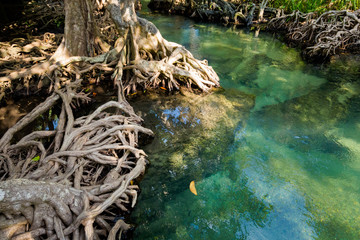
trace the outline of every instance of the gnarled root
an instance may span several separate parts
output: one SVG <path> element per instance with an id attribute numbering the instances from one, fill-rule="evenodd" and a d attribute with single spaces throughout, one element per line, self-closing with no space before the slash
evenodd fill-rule
<path id="1" fill-rule="evenodd" d="M 129 93 L 131 89 L 135 90 L 138 83 L 143 83 L 145 88 L 150 86 L 157 87 L 162 84 L 162 87 L 167 87 L 171 92 L 174 88 L 179 89 L 179 81 L 183 81 L 190 89 L 192 84 L 194 84 L 202 90 L 206 92 L 213 86 L 218 86 L 217 76 L 213 69 L 209 68 L 206 61 L 199 61 L 193 58 L 191 54 L 186 49 L 179 47 L 172 53 L 178 53 L 178 55 L 174 54 L 159 61 L 154 61 L 156 60 L 149 61 L 141 59 L 134 61 L 132 65 L 124 67 L 123 70 L 132 69 L 134 75 L 126 85 L 125 90 Z"/>
<path id="2" fill-rule="evenodd" d="M 296 11 L 291 14 L 272 19 L 268 26 L 272 30 L 283 30 L 288 32 L 287 37 L 290 41 L 295 43 L 303 47 L 305 55 L 309 57 L 326 57 L 343 52 L 350 51 L 360 51 L 360 11 L 351 12 L 346 10 L 340 11 L 329 11 L 324 13 L 319 16 L 315 13 L 307 13 L 307 14 Z"/>
<path id="3" fill-rule="evenodd" d="M 149 4 L 150 9 L 169 13 L 169 12 L 188 16 L 206 21 L 215 22 L 219 23 L 220 22 L 226 25 L 230 24 L 244 26 L 248 27 L 254 24 L 258 24 L 262 22 L 267 21 L 276 15 L 280 10 L 273 8 L 267 7 L 268 1 L 266 0 L 260 1 L 259 4 L 251 3 L 242 3 L 245 1 L 236 1 L 214 0 L 210 1 L 194 0 L 180 0 L 171 2 L 164 0 L 151 0 Z"/>
<path id="4" fill-rule="evenodd" d="M 50 82 L 50 93 L 54 88 L 54 84 L 58 79 L 61 85 L 61 80 L 67 80 L 69 75 L 76 75 L 80 76 L 94 69 L 98 69 L 107 73 L 114 72 L 113 76 L 115 84 L 122 83 L 127 93 L 136 91 L 137 87 L 157 87 L 161 84 L 162 86 L 172 90 L 182 84 L 189 87 L 196 86 L 201 90 L 206 92 L 212 87 L 219 87 L 219 78 L 213 69 L 208 65 L 206 60 L 200 61 L 194 58 L 191 53 L 182 46 L 175 43 L 166 41 L 161 35 L 158 29 L 150 22 L 144 19 L 138 17 L 132 22 L 125 22 L 119 17 L 118 10 L 119 6 L 111 2 L 117 2 L 117 0 L 107 1 L 107 8 L 121 35 L 115 44 L 115 48 L 97 56 L 93 57 L 69 56 L 63 41 L 49 60 L 35 65 L 29 68 L 13 71 L 5 76 L 0 77 L 0 93 L 8 89 L 12 88 L 12 81 L 19 79 L 24 79 L 24 81 L 36 75 L 39 76 L 39 87 L 44 86 L 43 81 Z M 69 72 L 64 77 L 60 76 L 56 77 L 57 73 L 65 71 Z"/>
<path id="5" fill-rule="evenodd" d="M 207 62 L 196 60 L 183 46 L 164 40 L 158 29 L 151 23 L 132 14 L 133 19 L 125 21 L 120 17 L 128 15 L 119 13 L 120 10 L 129 11 L 133 8 L 133 1 L 123 1 L 127 7 L 119 8 L 122 3 L 117 0 L 107 0 L 106 6 L 121 35 L 113 49 L 94 57 L 69 56 L 63 42 L 50 60 L 30 68 L 0 78 L 0 87 L 5 88 L 7 83 L 20 78 L 25 79 L 37 74 L 41 79 L 48 78 L 51 83 L 49 89 L 52 95 L 7 131 L 0 140 L 0 197 L 3 201 L 0 205 L 0 220 L 9 224 L 0 224 L 0 233 L 4 238 L 25 239 L 33 237 L 46 237 L 50 239 L 99 239 L 100 235 L 107 236 L 111 239 L 130 227 L 119 219 L 114 226 L 113 221 L 136 203 L 138 187 L 132 181 L 145 171 L 146 155 L 138 146 L 139 134 L 153 135 L 151 131 L 140 126 L 142 119 L 136 115 L 125 99 L 124 92 L 136 91 L 139 86 L 145 88 L 163 86 L 171 90 L 183 84 L 189 87 L 195 86 L 204 92 L 215 86 L 219 86 L 219 78 Z M 99 78 L 100 72 L 103 76 L 111 73 L 115 84 L 118 88 L 118 102 L 111 101 L 99 107 L 91 114 L 75 119 L 72 108 L 90 100 L 88 96 L 80 90 L 82 79 Z M 14 141 L 14 135 L 57 104 L 61 104 L 61 110 L 55 130 L 34 131 L 18 141 Z M 111 113 L 105 111 L 110 108 L 116 110 Z"/>
<path id="6" fill-rule="evenodd" d="M 219 78 L 214 70 L 208 65 L 206 60 L 200 61 L 194 58 L 191 53 L 182 46 L 175 43 L 166 41 L 161 35 L 158 29 L 150 22 L 144 19 L 138 18 L 138 20 L 134 25 L 126 28 L 123 38 L 119 39 L 116 46 L 117 49 L 121 49 L 119 52 L 120 58 L 114 75 L 114 79 L 123 79 L 124 83 L 124 87 L 127 93 L 134 92 L 139 85 L 145 88 L 151 87 L 155 88 L 161 85 L 169 90 L 178 89 L 181 84 L 190 88 L 194 85 L 201 90 L 207 92 L 210 88 L 219 86 Z M 114 19 L 120 29 L 122 23 Z"/>
<path id="7" fill-rule="evenodd" d="M 137 148 L 138 137 L 139 133 L 152 135 L 151 131 L 140 126 L 141 120 L 126 102 L 117 102 L 111 101 L 101 106 L 89 115 L 74 119 L 71 104 L 78 99 L 87 100 L 87 97 L 76 91 L 81 81 L 75 81 L 63 89 L 56 89 L 55 93 L 5 133 L 0 142 L 0 154 L 1 176 L 0 189 L 0 216 L 1 222 L 9 223 L 0 225 L 0 235 L 5 239 L 25 239 L 30 236 L 35 237 L 45 235 L 50 239 L 61 239 L 68 238 L 79 239 L 83 234 L 88 239 L 98 238 L 99 233 L 106 236 L 128 228 L 127 224 L 115 224 L 115 229 L 111 230 L 111 222 L 115 219 L 109 213 L 118 216 L 129 207 L 134 207 L 137 197 L 137 186 L 132 183 L 145 169 L 146 161 L 144 152 Z M 36 131 L 26 136 L 16 143 L 12 143 L 13 136 L 38 116 L 48 110 L 61 99 L 62 103 L 62 109 L 56 130 L 50 131 Z M 118 114 L 111 114 L 104 111 L 110 108 L 117 109 Z"/>

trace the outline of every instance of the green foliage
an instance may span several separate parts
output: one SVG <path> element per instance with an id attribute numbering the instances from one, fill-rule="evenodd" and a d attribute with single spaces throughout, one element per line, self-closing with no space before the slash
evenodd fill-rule
<path id="1" fill-rule="evenodd" d="M 56 18 L 53 20 L 55 25 L 56 25 L 57 28 L 63 27 L 65 23 L 64 22 L 64 18 L 60 17 L 61 18 Z"/>
<path id="2" fill-rule="evenodd" d="M 36 157 L 32 158 L 32 161 L 35 162 L 39 161 L 40 160 L 40 156 L 34 156 Z"/>
<path id="3" fill-rule="evenodd" d="M 359 9 L 360 5 L 360 0 L 292 0 L 288 1 L 282 0 L 274 0 L 269 2 L 268 6 L 278 8 L 283 8 L 287 11 L 292 12 L 290 11 L 298 10 L 302 12 L 313 12 L 315 11 L 321 13 L 331 10 L 344 10 L 346 9 L 351 10 L 355 10 Z"/>

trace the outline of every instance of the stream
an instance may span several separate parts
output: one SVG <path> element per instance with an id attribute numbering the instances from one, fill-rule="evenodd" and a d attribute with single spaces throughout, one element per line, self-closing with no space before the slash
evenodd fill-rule
<path id="1" fill-rule="evenodd" d="M 220 76 L 222 89 L 205 96 L 187 94 L 147 96 L 132 103 L 137 113 L 145 119 L 145 125 L 156 133 L 155 139 L 144 149 L 151 163 L 144 177 L 140 183 L 141 193 L 130 220 L 136 227 L 132 236 L 136 239 L 360 239 L 360 99 L 359 66 L 355 60 L 347 61 L 340 59 L 326 67 L 308 64 L 302 60 L 298 51 L 290 48 L 270 35 L 261 32 L 259 38 L 254 38 L 252 33 L 206 24 L 200 24 L 179 16 L 170 17 L 147 13 L 142 14 L 158 27 L 165 38 L 182 44 L 198 58 L 205 58 Z M 189 185 L 194 179 L 198 195 L 191 194 Z"/>
<path id="2" fill-rule="evenodd" d="M 221 79 L 221 88 L 209 94 L 199 95 L 188 92 L 170 94 L 165 91 L 159 94 L 150 93 L 135 97 L 130 101 L 136 113 L 144 119 L 144 126 L 153 130 L 156 136 L 144 149 L 150 162 L 146 173 L 139 183 L 141 191 L 135 208 L 127 221 L 135 225 L 129 238 L 162 240 L 213 239 L 272 239 L 276 240 L 309 239 L 360 239 L 360 68 L 359 59 L 340 57 L 326 66 L 305 63 L 297 50 L 290 48 L 267 33 L 260 33 L 259 38 L 254 38 L 252 33 L 209 24 L 198 23 L 180 16 L 162 16 L 145 11 L 140 14 L 154 23 L 167 40 L 183 44 L 196 58 L 207 59 Z M 6 106 L 0 108 L 0 129 L 2 133 L 42 100 L 22 98 L 19 102 L 10 101 Z M 54 112 L 45 113 L 32 125 L 39 129 L 56 129 L 58 118 Z M 91 109 L 114 98 L 114 90 L 104 90 L 100 84 L 93 89 L 98 94 Z M 189 190 L 190 181 L 195 181 L 197 196 Z"/>

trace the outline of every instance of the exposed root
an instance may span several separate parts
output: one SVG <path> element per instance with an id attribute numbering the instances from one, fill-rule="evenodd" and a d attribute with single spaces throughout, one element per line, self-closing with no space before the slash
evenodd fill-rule
<path id="1" fill-rule="evenodd" d="M 134 11 L 134 1 L 107 0 L 104 4 L 120 35 L 113 48 L 94 57 L 72 56 L 66 47 L 65 38 L 50 59 L 46 52 L 41 53 L 47 60 L 31 67 L 11 72 L 3 72 L 0 78 L 0 93 L 10 90 L 14 82 L 21 80 L 28 83 L 30 79 L 38 80 L 38 86 L 47 86 L 51 96 L 8 130 L 0 140 L 0 220 L 9 224 L 0 224 L 0 239 L 26 239 L 30 238 L 65 239 L 98 239 L 108 236 L 113 239 L 131 226 L 116 218 L 134 206 L 137 200 L 137 187 L 133 182 L 145 169 L 146 155 L 138 146 L 139 134 L 153 135 L 151 131 L 140 126 L 142 119 L 137 116 L 125 99 L 125 93 L 136 92 L 138 88 L 163 87 L 172 90 L 184 85 L 190 88 L 195 87 L 206 92 L 212 87 L 219 86 L 219 78 L 205 60 L 201 61 L 197 60 L 183 46 L 164 40 L 156 26 L 146 20 L 137 17 Z M 111 78 L 118 89 L 118 102 L 111 101 L 99 107 L 92 114 L 75 118 L 72 109 L 89 100 L 89 96 L 81 91 L 82 80 Z M 17 141 L 14 136 L 55 105 L 62 105 L 55 130 L 36 131 Z M 110 108 L 116 110 L 111 113 L 105 111 Z M 34 49 L 28 46 L 23 49 Z M 126 5 L 120 8 L 121 3 Z"/>
<path id="2" fill-rule="evenodd" d="M 344 10 L 340 11 L 328 11 L 319 16 L 315 13 L 309 13 L 307 14 L 296 11 L 291 14 L 272 19 L 268 26 L 272 30 L 282 30 L 287 32 L 287 38 L 292 42 L 303 47 L 305 55 L 309 57 L 321 57 L 325 58 L 338 53 L 349 51 L 359 51 L 360 47 L 360 10 L 353 12 Z"/>
<path id="3" fill-rule="evenodd" d="M 46 235 L 48 239 L 62 239 L 66 238 L 79 239 L 82 234 L 88 239 L 98 238 L 96 229 L 102 230 L 99 234 L 115 236 L 117 231 L 127 230 L 129 226 L 122 222 L 115 223 L 114 230 L 110 227 L 114 218 L 105 218 L 110 211 L 115 216 L 122 214 L 117 209 L 126 209 L 134 206 L 137 196 L 137 186 L 132 183 L 145 169 L 145 153 L 137 147 L 139 133 L 152 135 L 151 131 L 140 126 L 141 120 L 126 102 L 109 102 L 101 106 L 92 114 L 75 119 L 72 112 L 71 104 L 75 99 L 87 100 L 86 96 L 79 94 L 76 90 L 81 81 L 80 80 L 66 86 L 66 90 L 56 89 L 54 94 L 20 121 L 4 135 L 0 142 L 1 179 L 6 181 L 0 181 L 0 219 L 7 224 L 0 225 L 0 234 L 3 239 L 25 239 L 30 236 L 34 237 Z M 62 102 L 62 110 L 56 131 L 37 131 L 26 136 L 16 143 L 12 143 L 12 136 L 41 114 L 52 107 L 60 98 Z M 121 114 L 111 114 L 103 111 L 110 108 L 116 108 Z M 128 199 L 132 199 L 131 205 Z"/>
<path id="4" fill-rule="evenodd" d="M 248 27 L 254 24 L 265 22 L 274 17 L 278 14 L 279 10 L 273 8 L 267 7 L 268 1 L 264 0 L 258 4 L 252 3 L 241 3 L 244 1 L 235 1 L 215 0 L 211 1 L 193 0 L 180 0 L 171 2 L 164 0 L 152 0 L 149 4 L 149 9 L 161 11 L 168 13 L 169 12 L 193 17 L 206 21 L 235 25 L 244 26 Z"/>
<path id="5" fill-rule="evenodd" d="M 140 86 L 144 88 L 161 86 L 172 90 L 182 84 L 190 88 L 195 86 L 206 92 L 213 86 L 219 86 L 219 78 L 206 61 L 200 61 L 196 59 L 185 48 L 178 44 L 166 41 L 161 35 L 158 29 L 151 23 L 144 19 L 135 17 L 131 22 L 124 22 L 118 10 L 117 0 L 109 0 L 98 8 L 95 19 L 97 23 L 105 22 L 109 24 L 110 16 L 114 22 L 108 27 L 100 25 L 98 35 L 103 36 L 111 42 L 111 38 L 114 38 L 114 27 L 116 27 L 121 36 L 117 41 L 114 49 L 108 50 L 109 46 L 98 38 L 99 52 L 106 50 L 103 54 L 93 57 L 73 57 L 68 53 L 63 41 L 52 56 L 47 50 L 54 50 L 54 40 L 49 45 L 49 35 L 44 35 L 44 41 L 36 41 L 21 47 L 10 45 L 0 62 L 0 72 L 2 63 L 5 69 L 0 74 L 0 97 L 7 91 L 12 90 L 18 86 L 25 86 L 29 95 L 30 81 L 37 81 L 36 85 L 38 89 L 44 87 L 50 87 L 50 92 L 54 89 L 55 77 L 55 72 L 64 68 L 71 74 L 83 74 L 95 68 L 109 73 L 113 72 L 114 83 L 122 81 L 127 93 L 134 92 Z M 30 51 L 36 51 L 37 55 L 31 58 L 27 55 L 23 56 L 19 55 Z M 20 62 L 9 69 L 9 63 Z M 105 6 L 109 11 L 100 11 Z M 21 78 L 24 84 L 17 82 Z M 55 40 L 55 35 L 50 37 Z M 29 64 L 39 63 L 32 66 Z M 29 63 L 24 65 L 24 61 Z M 48 61 L 40 62 L 46 59 Z"/>
<path id="6" fill-rule="evenodd" d="M 169 42 L 163 39 L 157 28 L 151 23 L 144 19 L 139 19 L 139 23 L 137 27 L 131 27 L 117 42 L 116 48 L 95 57 L 80 57 L 78 56 L 70 57 L 66 54 L 62 43 L 50 60 L 35 65 L 30 68 L 14 71 L 4 77 L 0 77 L 0 88 L 3 93 L 7 89 L 11 89 L 14 80 L 21 79 L 26 80 L 35 75 L 39 76 L 40 86 L 43 86 L 42 81 L 52 82 L 51 87 L 54 83 L 55 71 L 66 68 L 69 73 L 80 75 L 94 69 L 98 69 L 107 72 L 114 72 L 113 77 L 115 82 L 122 81 L 127 93 L 135 92 L 138 86 L 145 88 L 162 86 L 172 90 L 182 84 L 190 88 L 194 85 L 205 92 L 214 86 L 219 86 L 219 78 L 213 69 L 208 65 L 206 60 L 200 61 L 194 58 L 190 52 L 180 45 L 175 43 Z M 82 63 L 81 67 L 73 64 Z M 129 70 L 129 73 L 122 73 Z"/>
<path id="7" fill-rule="evenodd" d="M 27 40 L 22 38 L 15 39 L 10 42 L 0 43 L 0 91 L 5 93 L 5 90 L 16 90 L 18 91 L 25 87 L 28 93 L 30 86 L 30 79 L 26 73 L 36 74 L 44 71 L 45 67 L 33 67 L 34 65 L 39 66 L 45 66 L 43 63 L 47 61 L 52 55 L 56 49 L 59 42 L 59 37 L 51 33 L 45 33 L 43 36 L 35 38 L 31 38 Z M 11 80 L 23 77 L 23 81 L 13 81 Z M 36 85 L 40 83 L 36 78 Z"/>
<path id="8" fill-rule="evenodd" d="M 121 49 L 119 52 L 120 57 L 115 74 L 113 75 L 114 79 L 124 79 L 124 86 L 128 94 L 131 91 L 135 92 L 138 85 L 144 88 L 151 87 L 158 87 L 160 84 L 170 90 L 177 89 L 181 83 L 190 88 L 193 85 L 199 88 L 203 91 L 207 91 L 213 86 L 219 86 L 219 78 L 213 69 L 208 65 L 206 61 L 200 61 L 195 59 L 190 52 L 180 45 L 175 43 L 166 41 L 161 35 L 158 29 L 150 22 L 142 18 L 138 18 L 133 22 L 124 23 L 117 12 L 117 7 L 110 3 L 106 6 L 113 20 L 120 32 L 123 32 L 123 37 L 117 40 L 116 48 Z M 123 71 L 131 71 L 131 74 L 126 73 Z"/>
<path id="9" fill-rule="evenodd" d="M 180 81 L 184 82 L 190 89 L 192 84 L 194 84 L 202 90 L 206 92 L 213 86 L 218 86 L 218 79 L 216 74 L 211 67 L 208 66 L 206 61 L 198 61 L 183 47 L 179 46 L 172 54 L 172 55 L 159 61 L 151 60 L 153 61 L 148 61 L 141 59 L 134 61 L 132 65 L 123 67 L 123 70 L 131 69 L 133 71 L 134 75 L 126 85 L 125 89 L 128 94 L 131 90 L 136 91 L 136 85 L 143 83 L 142 84 L 145 89 L 150 86 L 155 88 L 161 85 L 165 88 L 168 88 L 171 92 L 174 88 L 179 89 Z"/>
<path id="10" fill-rule="evenodd" d="M 14 38 L 25 38 L 29 37 L 29 33 L 32 35 L 37 35 L 41 32 L 49 31 L 47 30 L 56 28 L 63 27 L 64 19 L 64 1 L 54 0 L 30 0 L 25 2 L 15 2 L 15 4 L 19 4 L 24 6 L 21 17 L 14 22 L 1 22 L 0 26 L 2 33 L 0 36 L 0 41 L 10 40 Z"/>

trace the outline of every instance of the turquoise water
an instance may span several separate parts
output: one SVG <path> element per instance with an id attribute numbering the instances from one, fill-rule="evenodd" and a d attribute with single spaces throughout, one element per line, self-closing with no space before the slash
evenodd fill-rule
<path id="1" fill-rule="evenodd" d="M 219 75 L 224 89 L 206 96 L 181 95 L 171 96 L 151 96 L 134 103 L 134 108 L 144 119 L 148 127 L 154 130 L 156 137 L 145 149 L 151 163 L 139 186 L 142 190 L 130 220 L 137 226 L 133 234 L 133 239 L 360 239 L 360 101 L 359 66 L 350 62 L 337 61 L 326 67 L 305 64 L 297 51 L 290 48 L 268 35 L 262 33 L 258 39 L 245 32 L 212 25 L 197 24 L 181 17 L 167 17 L 147 14 L 147 18 L 155 23 L 166 39 L 184 44 L 197 58 L 207 58 Z M 189 191 L 189 183 L 195 180 L 197 197 Z"/>

